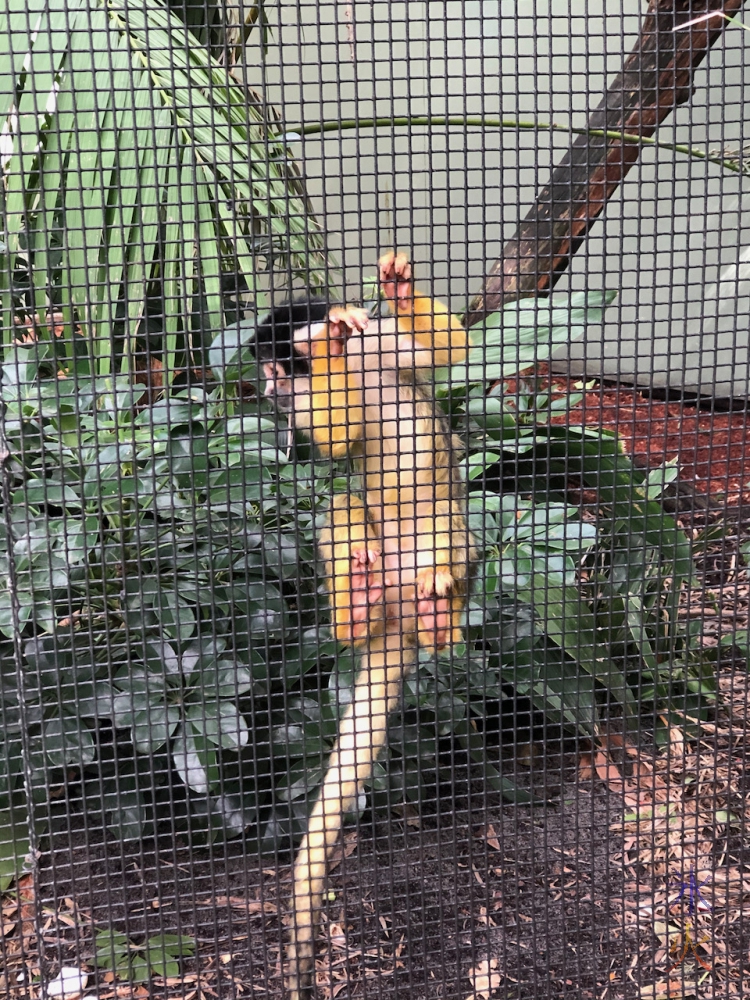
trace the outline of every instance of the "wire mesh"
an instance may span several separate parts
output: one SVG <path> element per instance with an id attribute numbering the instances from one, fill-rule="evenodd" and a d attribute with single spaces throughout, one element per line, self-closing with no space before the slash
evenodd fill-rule
<path id="1" fill-rule="evenodd" d="M 312 875 L 299 848 L 327 774 L 329 852 L 320 860 L 310 997 L 517 998 L 740 997 L 747 994 L 747 519 L 748 269 L 746 118 L 747 28 L 741 0 L 516 4 L 471 0 L 464 3 L 7 0 L 0 5 L 0 309 L 0 994 L 10 997 L 289 997 L 302 963 Z M 381 661 L 391 670 L 385 695 L 376 685 Z M 329 312 L 348 302 L 364 313 Z"/>

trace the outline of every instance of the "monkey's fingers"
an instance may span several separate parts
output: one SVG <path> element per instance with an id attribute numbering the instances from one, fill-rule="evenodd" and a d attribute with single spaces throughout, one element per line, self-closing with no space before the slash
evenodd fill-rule
<path id="1" fill-rule="evenodd" d="M 376 548 L 371 547 L 366 549 L 352 549 L 351 558 L 352 562 L 351 567 L 352 604 L 357 606 L 378 603 L 383 593 L 383 584 L 382 571 L 374 571 L 382 553 Z"/>
<path id="2" fill-rule="evenodd" d="M 366 310 L 353 307 L 334 307 L 329 311 L 328 326 L 329 348 L 331 355 L 339 355 L 343 353 L 345 343 L 355 331 L 364 331 L 369 323 L 369 316 Z"/>
<path id="3" fill-rule="evenodd" d="M 438 650 L 447 646 L 452 634 L 451 609 L 451 602 L 448 596 L 454 587 L 454 581 L 449 569 L 445 567 L 424 567 L 417 572 L 416 583 L 417 608 L 420 630 L 432 637 L 431 644 Z"/>
<path id="4" fill-rule="evenodd" d="M 426 598 L 434 596 L 444 597 L 453 591 L 454 581 L 449 567 L 438 566 L 440 567 L 424 567 L 419 570 L 416 577 L 417 594 L 418 598 Z"/>
<path id="5" fill-rule="evenodd" d="M 392 251 L 381 257 L 378 263 L 379 277 L 386 299 L 393 301 L 403 307 L 408 305 L 412 298 L 412 269 L 409 261 L 405 254 L 397 254 Z"/>
<path id="6" fill-rule="evenodd" d="M 382 600 L 384 589 L 383 573 L 374 569 L 380 557 L 380 551 L 373 548 L 351 549 L 350 588 L 349 621 L 337 629 L 337 636 L 344 641 L 354 641 L 367 637 L 370 620 L 370 609 Z"/>
<path id="7" fill-rule="evenodd" d="M 348 306 L 344 308 L 338 307 L 332 311 L 337 313 L 335 320 L 342 323 L 348 328 L 348 336 L 355 330 L 363 331 L 367 328 L 370 319 L 368 311 L 358 307 Z"/>

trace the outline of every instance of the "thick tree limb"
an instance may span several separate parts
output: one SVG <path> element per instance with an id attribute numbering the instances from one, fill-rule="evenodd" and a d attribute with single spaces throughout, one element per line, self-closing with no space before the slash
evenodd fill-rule
<path id="1" fill-rule="evenodd" d="M 472 302 L 464 322 L 469 326 L 514 298 L 550 291 L 567 267 L 603 208 L 640 155 L 641 145 L 583 134 L 577 137 L 512 239 L 505 245 L 502 257 L 492 266 L 483 290 Z M 652 137 L 657 127 L 675 108 L 689 100 L 693 90 L 695 70 L 728 25 L 721 15 L 679 30 L 680 26 L 712 11 L 734 16 L 742 7 L 745 0 L 650 0 L 638 41 L 598 108 L 589 116 L 588 128 L 622 132 L 642 137 Z"/>

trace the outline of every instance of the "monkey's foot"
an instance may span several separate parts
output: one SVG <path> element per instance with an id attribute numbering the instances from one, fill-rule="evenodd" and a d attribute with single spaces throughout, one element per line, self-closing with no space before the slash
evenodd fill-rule
<path id="1" fill-rule="evenodd" d="M 382 571 L 376 571 L 375 567 L 382 556 L 378 548 L 353 548 L 351 552 L 350 581 L 350 604 L 337 613 L 336 637 L 342 642 L 353 642 L 366 637 L 369 629 L 371 608 L 381 602 L 384 586 Z"/>
<path id="2" fill-rule="evenodd" d="M 395 303 L 397 308 L 404 309 L 411 309 L 411 301 L 413 296 L 411 264 L 405 254 L 397 254 L 392 251 L 381 257 L 378 263 L 379 273 L 379 279 L 386 299 Z"/>
<path id="3" fill-rule="evenodd" d="M 423 568 L 417 573 L 416 582 L 417 611 L 420 633 L 425 633 L 433 639 L 430 644 L 439 650 L 447 646 L 452 635 L 451 604 L 449 596 L 453 588 L 454 582 L 449 569 L 445 567 Z"/>
<path id="4" fill-rule="evenodd" d="M 369 324 L 369 316 L 366 310 L 354 307 L 336 306 L 329 311 L 328 322 L 329 350 L 330 356 L 336 356 L 344 353 L 346 341 L 352 336 L 355 331 L 364 331 Z"/>

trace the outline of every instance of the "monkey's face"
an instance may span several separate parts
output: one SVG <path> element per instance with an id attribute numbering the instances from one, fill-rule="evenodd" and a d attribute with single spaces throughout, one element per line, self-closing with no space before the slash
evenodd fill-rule
<path id="1" fill-rule="evenodd" d="M 324 329 L 328 308 L 324 302 L 299 302 L 281 305 L 259 323 L 254 340 L 251 346 L 260 366 L 265 380 L 264 395 L 284 414 L 293 414 L 294 424 L 303 431 L 311 426 L 310 410 L 311 406 L 311 340 Z"/>
<path id="2" fill-rule="evenodd" d="M 290 413 L 309 408 L 303 405 L 304 399 L 310 395 L 310 376 L 299 371 L 295 371 L 279 361 L 266 361 L 263 365 L 263 373 L 266 381 L 263 393 L 265 397 L 273 403 L 275 407 L 283 413 Z"/>
<path id="3" fill-rule="evenodd" d="M 280 411 L 290 412 L 293 406 L 294 379 L 280 362 L 268 361 L 262 365 L 265 381 L 264 396 L 273 402 Z"/>
<path id="4" fill-rule="evenodd" d="M 310 375 L 302 370 L 299 364 L 290 365 L 276 360 L 268 360 L 261 365 L 265 379 L 264 395 L 282 413 L 292 415 L 295 426 L 302 430 L 308 429 L 311 425 L 311 394 Z"/>

